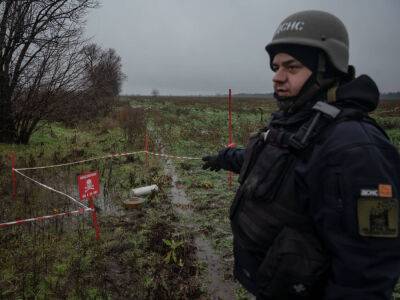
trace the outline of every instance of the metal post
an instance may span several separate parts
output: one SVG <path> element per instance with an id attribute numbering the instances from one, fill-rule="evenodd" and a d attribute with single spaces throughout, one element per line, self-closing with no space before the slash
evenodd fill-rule
<path id="1" fill-rule="evenodd" d="M 232 139 L 232 100 L 231 89 L 229 89 L 228 98 L 228 147 L 232 147 L 233 140 Z M 228 173 L 228 185 L 230 189 L 232 186 L 232 173 L 230 170 Z"/>
<path id="2" fill-rule="evenodd" d="M 12 197 L 14 201 L 16 198 L 16 178 L 15 169 L 16 161 L 16 157 L 15 153 L 13 153 L 9 156 L 11 157 L 12 173 L 11 171 L 12 179 Z"/>
<path id="3" fill-rule="evenodd" d="M 89 196 L 89 205 L 92 210 L 92 218 L 93 226 L 95 230 L 96 241 L 100 239 L 100 230 L 99 226 L 97 222 L 97 217 L 95 208 L 94 203 L 92 195 L 90 198 Z"/>

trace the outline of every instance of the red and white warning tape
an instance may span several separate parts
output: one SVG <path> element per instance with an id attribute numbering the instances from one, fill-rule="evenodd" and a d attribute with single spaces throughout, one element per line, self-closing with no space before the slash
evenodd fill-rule
<path id="1" fill-rule="evenodd" d="M 31 170 L 40 169 L 53 168 L 72 165 L 80 164 L 92 161 L 110 158 L 128 156 L 138 154 L 143 154 L 147 153 L 156 156 L 179 159 L 196 160 L 200 160 L 201 158 L 196 157 L 178 156 L 156 153 L 143 150 L 142 151 L 132 152 L 113 154 L 97 157 L 87 159 L 74 162 L 65 163 L 61 164 L 50 165 L 37 167 L 21 168 L 16 168 L 13 170 L 18 171 Z"/>
<path id="2" fill-rule="evenodd" d="M 23 171 L 26 170 L 42 169 L 60 167 L 64 166 L 80 164 L 92 161 L 110 158 L 119 157 L 137 154 L 145 153 L 147 151 L 136 151 L 138 152 L 121 153 L 117 154 L 113 154 L 97 157 L 87 159 L 78 161 L 60 164 L 50 165 L 37 167 L 23 168 L 16 168 L 15 170 Z"/>
<path id="3" fill-rule="evenodd" d="M 61 213 L 50 215 L 31 218 L 13 221 L 4 223 L 0 223 L 0 228 L 9 226 L 38 221 L 41 221 L 53 218 L 72 215 L 81 214 L 88 211 L 92 211 L 93 209 L 88 207 L 79 201 L 67 194 L 57 190 L 38 181 L 24 174 L 15 168 L 14 171 L 29 180 L 45 188 L 54 192 L 62 195 L 68 198 L 81 207 L 79 210 Z"/>
<path id="4" fill-rule="evenodd" d="M 176 156 L 164 154 L 157 153 L 151 152 L 147 152 L 150 154 L 156 156 L 164 157 L 169 158 L 179 159 L 194 160 L 201 160 L 201 158 L 195 157 L 180 156 Z M 145 150 L 144 152 L 146 152 Z"/>
<path id="5" fill-rule="evenodd" d="M 78 210 L 66 212 L 50 215 L 25 219 L 13 221 L 12 222 L 0 223 L 0 228 L 14 225 L 18 225 L 31 222 L 38 221 L 42 221 L 54 218 L 65 216 L 75 215 L 82 214 L 85 212 L 92 211 L 92 209 L 90 208 L 81 208 Z"/>
<path id="6" fill-rule="evenodd" d="M 126 156 L 137 154 L 141 154 L 146 153 L 156 156 L 179 159 L 196 160 L 200 160 L 200 158 L 193 157 L 179 156 L 175 156 L 157 153 L 146 151 L 136 151 L 138 152 L 133 152 L 114 154 L 91 158 L 74 162 L 59 164 L 36 167 L 22 168 L 13 168 L 13 172 L 14 171 L 29 180 L 49 190 L 64 196 L 68 198 L 78 205 L 82 207 L 78 210 L 33 218 L 26 219 L 13 221 L 12 222 L 0 223 L 0 228 L 15 225 L 31 222 L 37 221 L 41 221 L 53 218 L 78 214 L 81 214 L 88 211 L 92 211 L 93 209 L 88 207 L 79 201 L 67 194 L 42 183 L 28 176 L 21 172 L 25 170 L 30 170 L 52 168 L 66 166 L 80 164 L 92 161 L 103 159 Z"/>
<path id="7" fill-rule="evenodd" d="M 45 188 L 54 192 L 62 195 L 68 198 L 80 206 L 81 206 L 86 209 L 88 208 L 88 207 L 79 201 L 67 194 L 57 190 L 38 181 L 24 174 L 17 169 L 14 169 L 16 173 L 17 173 L 24 177 Z"/>

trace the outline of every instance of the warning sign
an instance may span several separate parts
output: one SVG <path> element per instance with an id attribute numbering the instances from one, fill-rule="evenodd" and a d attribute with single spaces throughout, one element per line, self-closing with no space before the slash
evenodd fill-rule
<path id="1" fill-rule="evenodd" d="M 97 171 L 94 172 L 86 173 L 78 176 L 78 181 L 79 195 L 81 200 L 90 198 L 99 194 L 100 187 L 99 180 L 99 175 Z"/>

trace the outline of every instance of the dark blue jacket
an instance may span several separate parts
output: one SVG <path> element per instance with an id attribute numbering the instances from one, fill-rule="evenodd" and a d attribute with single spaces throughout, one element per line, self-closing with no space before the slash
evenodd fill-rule
<path id="1" fill-rule="evenodd" d="M 318 236 L 324 245 L 331 259 L 331 266 L 327 285 L 324 292 L 324 299 L 391 299 L 391 294 L 400 274 L 400 241 L 398 229 L 399 217 L 400 181 L 400 157 L 398 151 L 379 128 L 371 123 L 360 120 L 346 120 L 335 124 L 318 137 L 312 152 L 306 159 L 299 160 L 294 170 L 296 181 L 296 193 L 298 200 L 309 214 Z M 338 89 L 337 94 L 338 99 L 336 105 L 340 108 L 352 108 L 365 112 L 370 112 L 376 108 L 379 96 L 376 86 L 368 76 L 362 76 Z M 220 152 L 219 159 L 224 168 L 239 173 L 243 162 L 244 149 L 226 149 Z"/>

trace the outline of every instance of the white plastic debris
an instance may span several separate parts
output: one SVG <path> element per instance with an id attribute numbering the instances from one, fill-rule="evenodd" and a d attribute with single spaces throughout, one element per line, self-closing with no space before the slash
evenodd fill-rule
<path id="1" fill-rule="evenodd" d="M 153 192 L 158 192 L 159 190 L 158 186 L 156 185 L 149 185 L 151 186 L 147 186 L 136 188 L 131 190 L 132 195 L 135 196 L 141 196 L 149 194 Z"/>

